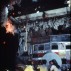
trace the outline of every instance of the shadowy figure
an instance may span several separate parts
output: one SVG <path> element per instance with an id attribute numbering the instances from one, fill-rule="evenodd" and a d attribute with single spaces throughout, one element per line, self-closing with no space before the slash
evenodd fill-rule
<path id="1" fill-rule="evenodd" d="M 55 59 L 54 59 L 50 61 L 49 62 L 50 66 L 49 71 L 61 71 L 60 67 Z"/>

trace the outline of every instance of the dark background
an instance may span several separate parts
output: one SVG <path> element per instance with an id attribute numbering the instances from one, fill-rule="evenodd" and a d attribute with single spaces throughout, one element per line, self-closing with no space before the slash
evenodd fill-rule
<path id="1" fill-rule="evenodd" d="M 5 28 L 1 27 L 0 28 L 0 70 L 3 69 L 9 69 L 13 70 L 15 66 L 16 53 L 18 48 L 18 34 L 13 35 L 9 33 L 7 34 L 5 30 Z"/>
<path id="2" fill-rule="evenodd" d="M 39 10 L 41 12 L 48 10 L 56 9 L 59 8 L 66 7 L 68 5 L 66 4 L 65 3 L 66 0 L 37 0 L 37 2 L 33 2 L 33 0 L 21 0 L 21 2 L 22 3 L 13 5 L 14 9 L 15 10 L 11 10 L 9 11 L 9 15 L 10 15 L 14 17 L 28 14 L 35 13 L 37 13 L 35 12 Z M 0 0 L 0 6 L 1 8 L 0 9 L 4 8 L 2 7 L 4 6 L 8 6 L 8 4 L 12 1 L 14 0 Z M 17 12 L 22 12 L 20 14 Z M 37 8 L 37 10 L 34 9 Z M 40 9 L 39 7 L 40 5 Z M 18 0 L 18 1 L 19 1 L 20 0 Z M 13 13 L 14 13 L 14 14 L 13 15 Z"/>

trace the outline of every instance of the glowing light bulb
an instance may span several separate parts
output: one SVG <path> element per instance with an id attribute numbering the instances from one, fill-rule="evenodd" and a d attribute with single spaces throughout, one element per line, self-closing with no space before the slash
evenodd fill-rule
<path id="1" fill-rule="evenodd" d="M 39 11 L 36 12 L 39 13 Z"/>

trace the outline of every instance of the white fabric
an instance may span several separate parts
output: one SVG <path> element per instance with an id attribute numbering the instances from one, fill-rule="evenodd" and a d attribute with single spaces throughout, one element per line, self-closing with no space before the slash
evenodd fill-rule
<path id="1" fill-rule="evenodd" d="M 60 69 L 59 69 L 54 65 L 52 65 L 50 69 L 50 71 L 60 71 Z"/>

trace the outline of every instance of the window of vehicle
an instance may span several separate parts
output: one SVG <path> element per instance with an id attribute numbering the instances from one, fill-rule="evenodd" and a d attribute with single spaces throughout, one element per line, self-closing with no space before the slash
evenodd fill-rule
<path id="1" fill-rule="evenodd" d="M 45 50 L 50 50 L 50 44 L 45 44 Z"/>
<path id="2" fill-rule="evenodd" d="M 66 45 L 66 49 L 70 49 L 71 45 Z"/>
<path id="3" fill-rule="evenodd" d="M 58 45 L 57 44 L 53 44 L 52 46 L 52 50 L 58 49 Z"/>
<path id="4" fill-rule="evenodd" d="M 39 45 L 38 50 L 44 50 L 44 45 Z"/>
<path id="5" fill-rule="evenodd" d="M 38 49 L 38 45 L 34 45 L 34 51 L 37 51 Z"/>

